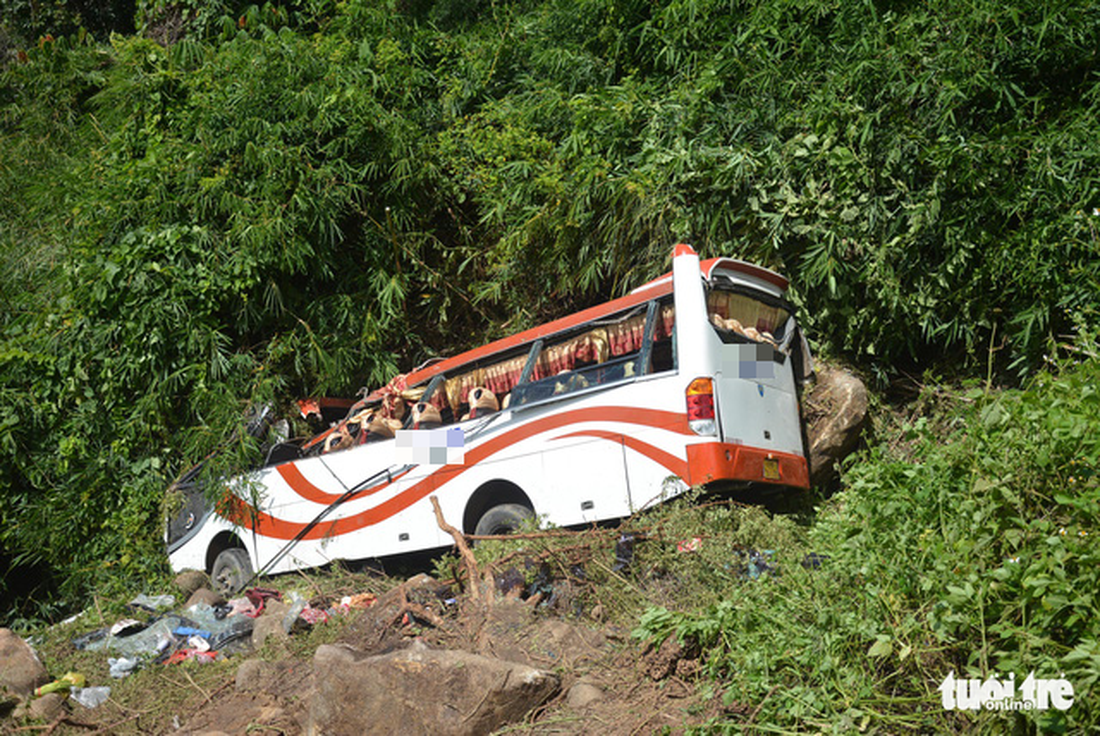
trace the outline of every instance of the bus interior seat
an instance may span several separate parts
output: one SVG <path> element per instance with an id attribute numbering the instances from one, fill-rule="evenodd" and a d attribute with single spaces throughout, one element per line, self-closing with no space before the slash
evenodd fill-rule
<path id="1" fill-rule="evenodd" d="M 470 390 L 467 399 L 469 410 L 462 418 L 462 420 L 471 419 L 491 414 L 499 411 L 500 406 L 495 394 L 484 387 L 479 386 Z"/>
<path id="2" fill-rule="evenodd" d="M 384 439 L 392 439 L 395 435 L 395 426 L 400 427 L 401 425 L 400 420 L 388 420 L 377 414 L 373 414 L 361 432 L 361 438 L 360 443 L 372 442 Z"/>
<path id="3" fill-rule="evenodd" d="M 414 405 L 411 411 L 411 423 L 410 428 L 415 430 L 420 429 L 430 429 L 440 427 L 443 423 L 442 417 L 438 408 L 428 403 L 421 402 Z"/>

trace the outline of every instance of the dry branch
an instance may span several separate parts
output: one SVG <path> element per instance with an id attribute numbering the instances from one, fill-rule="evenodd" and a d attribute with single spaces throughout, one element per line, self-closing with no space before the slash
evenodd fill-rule
<path id="1" fill-rule="evenodd" d="M 481 596 L 480 573 L 474 556 L 463 534 L 457 529 L 446 522 L 436 496 L 432 494 L 430 498 L 438 526 L 452 537 L 463 561 L 466 571 L 468 583 L 468 593 L 474 602 L 481 602 Z"/>

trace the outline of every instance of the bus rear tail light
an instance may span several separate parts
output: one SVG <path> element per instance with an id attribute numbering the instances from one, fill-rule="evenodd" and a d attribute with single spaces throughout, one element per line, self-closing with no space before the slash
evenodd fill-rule
<path id="1" fill-rule="evenodd" d="M 715 435 L 717 431 L 715 416 L 713 389 L 713 382 L 711 378 L 701 377 L 693 380 L 689 385 L 686 391 L 687 418 L 690 429 L 697 435 Z"/>

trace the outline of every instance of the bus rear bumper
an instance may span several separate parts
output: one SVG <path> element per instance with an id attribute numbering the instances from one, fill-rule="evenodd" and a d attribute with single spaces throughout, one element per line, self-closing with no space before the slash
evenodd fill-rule
<path id="1" fill-rule="evenodd" d="M 774 451 L 738 444 L 715 442 L 706 442 L 687 446 L 688 476 L 685 480 L 691 485 L 702 485 L 725 481 L 771 484 L 781 486 L 809 489 L 810 485 L 808 464 L 804 456 Z"/>

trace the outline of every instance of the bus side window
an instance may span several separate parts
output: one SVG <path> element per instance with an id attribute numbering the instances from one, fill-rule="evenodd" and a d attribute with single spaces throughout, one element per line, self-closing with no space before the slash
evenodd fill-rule
<path id="1" fill-rule="evenodd" d="M 674 308 L 671 303 L 664 303 L 653 309 L 654 324 L 646 328 L 650 307 L 641 307 L 591 325 L 583 332 L 546 347 L 538 357 L 536 375 L 547 376 L 546 382 L 550 384 L 544 392 L 553 395 L 568 394 L 594 386 L 611 384 L 647 373 L 671 370 L 674 366 L 673 340 Z M 527 392 L 526 402 L 543 398 L 536 383 Z M 642 350 L 648 329 L 654 341 L 649 350 Z M 648 371 L 638 362 L 643 359 L 648 359 Z"/>
<path id="2" fill-rule="evenodd" d="M 654 334 L 654 340 L 650 355 L 650 373 L 656 373 L 674 370 L 676 366 L 675 362 L 674 339 L 675 310 L 672 304 L 664 304 L 659 307 Z"/>

